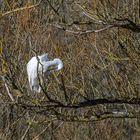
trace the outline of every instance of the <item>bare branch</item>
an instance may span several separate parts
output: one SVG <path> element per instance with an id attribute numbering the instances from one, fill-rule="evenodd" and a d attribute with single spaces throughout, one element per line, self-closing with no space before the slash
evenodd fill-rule
<path id="1" fill-rule="evenodd" d="M 127 18 L 125 19 L 116 19 L 116 21 L 117 22 L 113 23 L 114 27 L 119 27 L 130 30 L 134 32 L 138 32 L 139 34 L 140 30 L 140 25 L 135 23 L 131 20 Z"/>
<path id="2" fill-rule="evenodd" d="M 47 1 L 49 5 L 58 16 L 59 16 L 58 10 L 57 10 L 54 8 L 49 0 L 47 0 Z"/>
<path id="3" fill-rule="evenodd" d="M 106 24 L 104 21 L 95 19 L 96 18 L 92 18 L 94 17 L 84 9 L 80 4 L 76 3 L 76 4 L 83 12 L 82 13 L 90 19 L 97 23 L 102 24 L 100 23 L 105 24 Z"/>
<path id="4" fill-rule="evenodd" d="M 100 29 L 96 30 L 95 29 L 91 30 L 81 31 L 75 31 L 67 29 L 66 28 L 59 25 L 55 25 L 49 24 L 50 25 L 57 28 L 69 33 L 71 33 L 75 35 L 82 35 L 92 33 L 96 33 L 104 31 L 110 28 L 114 27 L 114 25 L 109 25 Z"/>
<path id="5" fill-rule="evenodd" d="M 32 140 L 34 140 L 38 139 L 38 137 L 44 133 L 48 128 L 49 127 L 51 126 L 52 122 L 50 122 L 45 129 L 42 130 L 39 134 L 35 136 Z"/>
<path id="6" fill-rule="evenodd" d="M 25 137 L 31 127 L 32 124 L 36 116 L 34 116 L 31 121 L 30 121 L 28 126 L 23 135 L 21 138 L 21 140 L 24 140 Z"/>
<path id="7" fill-rule="evenodd" d="M 6 12 L 0 15 L 0 19 L 1 18 L 7 15 L 17 12 L 22 11 L 27 9 L 31 9 L 36 7 L 39 6 L 42 0 L 40 0 L 37 4 L 33 5 L 31 5 L 19 8 L 14 9 Z"/>
<path id="8" fill-rule="evenodd" d="M 138 118 L 139 116 L 139 114 L 132 114 L 124 112 L 114 112 L 116 113 L 112 112 L 105 112 L 101 114 L 94 114 L 89 116 L 87 115 L 81 116 L 67 115 L 61 114 L 56 116 L 58 120 L 60 120 L 70 122 L 76 121 L 77 122 L 86 122 L 99 121 L 110 118 L 132 118 L 130 119 L 134 118 Z"/>
<path id="9" fill-rule="evenodd" d="M 4 76 L 1 76 L 2 79 L 4 83 L 5 87 L 7 91 L 7 93 L 13 103 L 15 101 L 11 93 L 10 92 L 9 88 L 7 84 L 6 80 Z"/>

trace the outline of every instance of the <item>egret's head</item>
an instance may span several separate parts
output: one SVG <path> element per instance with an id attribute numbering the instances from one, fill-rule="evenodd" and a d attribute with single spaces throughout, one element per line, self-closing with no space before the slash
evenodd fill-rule
<path id="1" fill-rule="evenodd" d="M 61 70 L 63 67 L 63 62 L 58 58 L 56 58 L 52 61 L 54 61 L 56 68 L 55 66 L 55 70 Z"/>
<path id="2" fill-rule="evenodd" d="M 63 67 L 63 62 L 58 58 L 53 59 L 55 60 L 44 62 L 46 63 L 43 63 L 44 70 L 42 71 L 45 73 L 47 73 L 51 71 L 57 71 L 62 69 Z"/>

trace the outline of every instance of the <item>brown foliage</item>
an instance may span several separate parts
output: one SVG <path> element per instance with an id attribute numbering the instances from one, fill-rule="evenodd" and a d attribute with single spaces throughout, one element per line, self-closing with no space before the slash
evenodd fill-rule
<path id="1" fill-rule="evenodd" d="M 1 78 L 0 82 L 0 104 L 1 102 L 0 111 L 0 138 L 5 140 L 32 139 L 36 140 L 57 139 L 74 139 L 78 140 L 93 139 L 124 139 L 139 139 L 139 129 L 140 77 L 139 20 L 139 0 L 128 0 L 124 1 L 120 0 L 79 1 L 47 0 L 35 1 L 37 0 L 28 0 L 28 2 L 2 0 L 0 3 L 0 74 Z M 47 94 L 54 100 L 49 101 L 43 92 L 39 94 L 32 92 L 29 87 L 26 71 L 26 64 L 34 54 L 32 50 L 36 51 L 38 55 L 47 52 L 50 59 L 57 57 L 61 58 L 64 64 L 64 70 L 51 74 L 47 84 L 45 84 Z M 12 102 L 9 94 L 15 99 Z"/>

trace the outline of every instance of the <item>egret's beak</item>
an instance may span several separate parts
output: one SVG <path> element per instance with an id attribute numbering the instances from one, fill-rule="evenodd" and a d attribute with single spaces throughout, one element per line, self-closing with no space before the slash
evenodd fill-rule
<path id="1" fill-rule="evenodd" d="M 57 67 L 55 66 L 51 66 L 49 67 L 48 67 L 47 71 L 49 72 L 57 69 Z"/>

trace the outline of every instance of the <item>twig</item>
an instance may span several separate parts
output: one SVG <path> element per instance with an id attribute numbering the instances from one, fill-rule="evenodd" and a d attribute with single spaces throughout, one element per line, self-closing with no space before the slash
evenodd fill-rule
<path id="1" fill-rule="evenodd" d="M 84 12 L 82 13 L 90 19 L 96 22 L 97 23 L 102 24 L 100 23 L 105 24 L 106 24 L 104 21 L 100 20 L 96 20 L 96 19 L 92 17 L 92 15 L 87 12 L 80 4 L 76 3 L 75 4 Z"/>
<path id="2" fill-rule="evenodd" d="M 61 128 L 61 124 L 62 126 L 64 122 L 62 121 L 53 131 L 53 133 L 57 131 L 60 126 Z"/>
<path id="3" fill-rule="evenodd" d="M 58 120 L 60 120 L 68 122 L 75 122 L 73 121 L 80 122 L 87 122 L 100 121 L 106 119 L 113 118 L 111 119 L 115 118 L 118 119 L 125 118 L 129 118 L 134 119 L 139 118 L 139 114 L 138 113 L 136 114 L 132 114 L 124 112 L 114 112 L 116 113 L 112 112 L 105 112 L 101 114 L 84 115 L 78 116 L 80 115 L 70 115 L 60 114 L 56 116 Z"/>
<path id="4" fill-rule="evenodd" d="M 42 0 L 41 0 L 36 4 L 27 6 L 19 8 L 14 9 L 6 12 L 0 15 L 0 19 L 1 18 L 7 15 L 17 12 L 22 11 L 26 9 L 30 9 L 38 6 L 38 4 L 39 6 Z"/>
<path id="5" fill-rule="evenodd" d="M 49 0 L 47 0 L 47 1 L 49 5 L 58 16 L 59 16 L 58 10 L 57 10 L 54 8 Z"/>
<path id="6" fill-rule="evenodd" d="M 24 139 L 27 133 L 31 127 L 32 123 L 34 120 L 36 116 L 35 115 L 31 121 L 30 121 L 28 126 L 23 135 L 21 138 L 21 140 L 25 140 Z"/>
<path id="7" fill-rule="evenodd" d="M 92 33 L 96 33 L 101 32 L 110 28 L 114 27 L 114 25 L 109 25 L 100 29 L 96 30 L 95 29 L 83 31 L 75 31 L 66 29 L 66 28 L 59 25 L 48 24 L 50 25 L 57 28 L 69 33 L 71 33 L 75 35 L 82 35 Z"/>
<path id="8" fill-rule="evenodd" d="M 46 128 L 42 130 L 39 134 L 35 136 L 32 140 L 35 140 L 47 130 L 50 125 L 51 127 L 52 122 L 50 122 Z"/>
<path id="9" fill-rule="evenodd" d="M 1 76 L 1 77 L 3 81 L 8 94 L 8 95 L 12 101 L 13 103 L 15 101 L 11 93 L 10 92 L 9 88 L 6 82 L 6 80 L 4 76 Z"/>
<path id="10" fill-rule="evenodd" d="M 65 83 L 63 75 L 61 75 L 62 86 L 64 93 L 66 103 L 68 103 L 68 99 L 70 102 L 70 100 L 67 94 L 66 90 Z"/>

